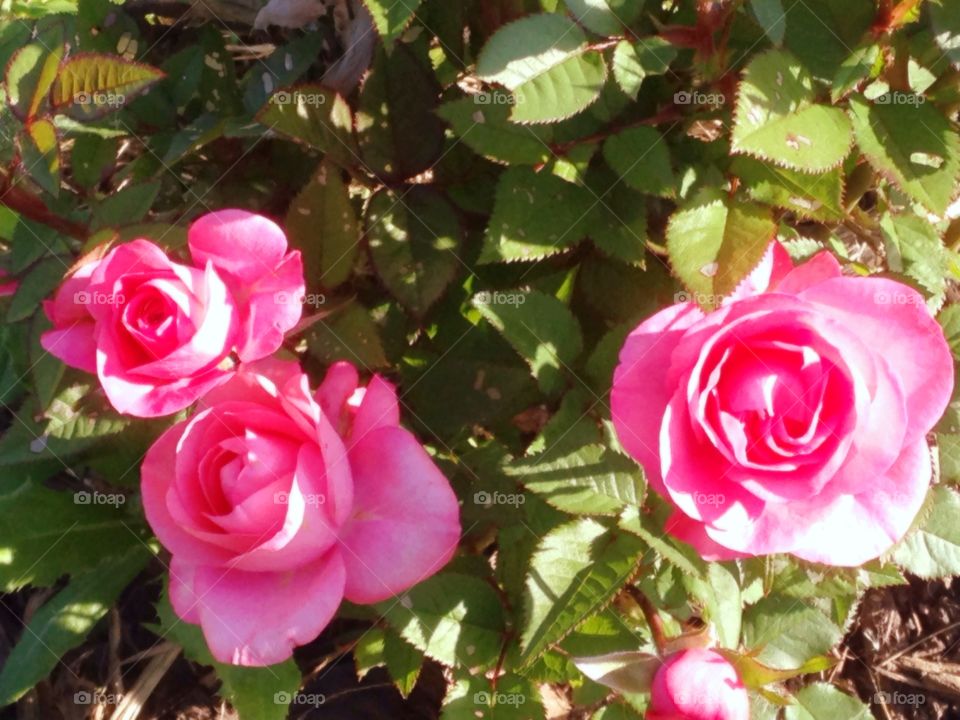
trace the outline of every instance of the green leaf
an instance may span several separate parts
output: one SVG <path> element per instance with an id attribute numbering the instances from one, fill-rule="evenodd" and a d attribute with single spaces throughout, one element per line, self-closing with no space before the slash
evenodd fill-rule
<path id="1" fill-rule="evenodd" d="M 338 167 L 322 163 L 313 178 L 292 201 L 286 215 L 285 229 L 291 246 L 300 250 L 303 256 L 305 276 L 310 287 L 335 288 L 349 278 L 359 249 L 360 228 L 347 186 Z"/>
<path id="2" fill-rule="evenodd" d="M 302 85 L 274 93 L 256 116 L 258 122 L 301 143 L 327 154 L 330 159 L 342 165 L 351 166 L 357 163 L 356 145 L 353 135 L 353 115 L 349 105 L 339 94 L 317 85 Z"/>
<path id="3" fill-rule="evenodd" d="M 72 492 L 52 491 L 31 482 L 24 482 L 14 489 L 0 496 L 0 585 L 4 592 L 13 592 L 27 585 L 49 586 L 65 575 L 89 571 L 108 554 L 115 555 L 142 544 L 140 523 L 122 509 L 126 499 L 123 495 L 85 491 Z"/>
<path id="4" fill-rule="evenodd" d="M 20 135 L 20 145 L 24 167 L 42 189 L 54 196 L 59 195 L 60 183 L 60 168 L 59 139 L 53 122 L 44 118 L 38 118 L 26 125 Z"/>
<path id="5" fill-rule="evenodd" d="M 363 0 L 373 19 L 375 28 L 386 46 L 392 46 L 397 39 L 411 22 L 422 0 Z"/>
<path id="6" fill-rule="evenodd" d="M 534 291 L 525 293 L 480 293 L 474 297 L 473 303 L 487 321 L 491 323 L 526 361 L 543 391 L 551 395 L 560 391 L 564 386 L 572 365 L 582 350 L 582 338 L 579 325 L 575 317 L 561 301 L 552 296 Z"/>
<path id="7" fill-rule="evenodd" d="M 743 617 L 743 640 L 746 648 L 757 651 L 756 659 L 774 669 L 790 669 L 798 667 L 812 658 L 826 653 L 842 639 L 843 631 L 818 609 L 807 605 L 804 601 L 783 595 L 771 594 L 745 610 Z"/>
<path id="8" fill-rule="evenodd" d="M 129 185 L 121 190 L 110 194 L 94 208 L 91 229 L 94 230 L 109 226 L 114 227 L 133 224 L 143 220 L 153 205 L 161 189 L 161 184 L 158 180 L 144 183 Z"/>
<path id="9" fill-rule="evenodd" d="M 611 174 L 613 185 L 606 189 L 598 189 L 591 182 L 590 186 L 599 199 L 591 211 L 587 222 L 590 238 L 597 247 L 605 254 L 629 264 L 642 267 L 645 263 L 647 234 L 647 215 L 645 198 L 636 191 L 619 181 Z"/>
<path id="10" fill-rule="evenodd" d="M 881 58 L 881 50 L 878 44 L 869 43 L 860 46 L 845 60 L 838 70 L 832 83 L 831 98 L 834 103 L 838 102 L 861 82 L 874 75 Z"/>
<path id="11" fill-rule="evenodd" d="M 922 578 L 941 578 L 960 574 L 960 494 L 948 487 L 936 486 L 931 492 L 925 512 L 918 526 L 910 532 L 892 551 L 891 559 L 904 569 Z"/>
<path id="12" fill-rule="evenodd" d="M 589 191 L 546 173 L 538 173 L 527 167 L 511 167 L 502 174 L 497 186 L 495 201 L 479 260 L 481 264 L 487 263 L 537 260 L 563 252 L 582 240 L 586 232 L 586 220 L 595 202 Z"/>
<path id="13" fill-rule="evenodd" d="M 23 46 L 14 53 L 6 67 L 4 86 L 7 105 L 20 120 L 27 122 L 36 116 L 52 85 L 62 56 L 63 48 L 59 47 L 51 53 L 45 46 L 39 43 L 32 43 Z"/>
<path id="14" fill-rule="evenodd" d="M 923 102 L 921 97 L 901 94 L 881 96 L 871 105 L 861 94 L 850 97 L 850 110 L 858 145 L 876 171 L 895 183 L 911 197 L 933 213 L 941 215 L 945 212 L 954 194 L 956 178 L 960 172 L 960 139 L 948 120 L 930 103 Z"/>
<path id="15" fill-rule="evenodd" d="M 366 308 L 356 302 L 351 302 L 311 328 L 307 336 L 310 353 L 324 364 L 330 364 L 338 360 L 346 360 L 363 368 L 370 369 L 384 368 L 389 364 L 386 358 L 378 327 L 374 322 Z"/>
<path id="16" fill-rule="evenodd" d="M 734 649 L 739 648 L 743 608 L 740 586 L 739 575 L 735 565 L 715 563 L 710 563 L 707 567 L 707 573 L 705 579 L 695 575 L 684 575 L 684 580 L 689 592 L 702 601 L 706 611 L 706 617 L 716 628 L 720 647 Z"/>
<path id="17" fill-rule="evenodd" d="M 32 267 L 20 283 L 8 307 L 6 318 L 7 322 L 16 322 L 24 319 L 36 312 L 42 300 L 48 297 L 60 284 L 72 261 L 69 257 L 54 256 L 43 260 Z"/>
<path id="18" fill-rule="evenodd" d="M 777 46 L 782 44 L 786 27 L 786 17 L 781 0 L 750 0 L 750 7 L 754 16 L 771 42 Z"/>
<path id="19" fill-rule="evenodd" d="M 415 176 L 433 165 L 441 154 L 444 138 L 444 125 L 435 112 L 440 89 L 427 61 L 407 45 L 398 45 L 388 57 L 383 48 L 378 48 L 373 64 L 361 88 L 356 116 L 356 126 L 360 151 L 366 169 L 381 179 L 403 179 Z"/>
<path id="20" fill-rule="evenodd" d="M 82 135 L 75 138 L 71 154 L 71 171 L 74 181 L 86 189 L 93 189 L 104 177 L 106 172 L 114 165 L 118 149 L 118 144 L 115 140 L 102 138 L 95 135 Z"/>
<path id="21" fill-rule="evenodd" d="M 75 54 L 61 63 L 51 90 L 52 105 L 56 108 L 86 119 L 115 111 L 164 77 L 164 73 L 156 68 L 113 55 L 93 52 Z"/>
<path id="22" fill-rule="evenodd" d="M 5 706 L 17 700 L 47 675 L 58 664 L 65 653 L 82 643 L 89 633 L 106 614 L 121 592 L 145 566 L 151 554 L 144 545 L 138 543 L 121 555 L 113 555 L 86 573 L 75 575 L 66 587 L 60 591 L 32 616 L 19 641 L 7 658 L 0 675 L 0 706 Z"/>
<path id="23" fill-rule="evenodd" d="M 450 124 L 455 134 L 471 149 L 489 159 L 499 163 L 538 165 L 546 163 L 553 157 L 549 144 L 552 140 L 553 133 L 551 126 L 523 126 L 510 122 L 509 117 L 512 110 L 513 96 L 500 90 L 471 95 L 443 104 L 437 111 L 440 117 Z"/>
<path id="24" fill-rule="evenodd" d="M 476 576 L 450 572 L 445 572 L 434 576 L 408 590 L 399 600 L 391 600 L 377 606 L 385 616 L 387 621 L 408 642 L 428 656 L 449 666 L 482 666 L 495 661 L 503 644 L 504 618 L 500 598 L 491 586 Z"/>
<path id="25" fill-rule="evenodd" d="M 739 177 L 751 198 L 759 202 L 789 210 L 802 217 L 817 220 L 841 220 L 845 215 L 843 208 L 844 175 L 840 167 L 823 174 L 808 174 L 764 163 L 746 156 L 738 156 L 731 165 L 731 172 Z"/>
<path id="26" fill-rule="evenodd" d="M 875 18 L 878 9 L 874 0 L 846 0 L 842 4 L 832 0 L 804 0 L 800 3 L 781 0 L 785 19 L 785 30 L 784 43 L 797 57 L 821 79 L 830 81 L 843 61 L 858 44 L 867 32 Z"/>
<path id="27" fill-rule="evenodd" d="M 551 122 L 569 117 L 585 109 L 599 98 L 606 76 L 606 65 L 600 53 L 586 51 L 587 39 L 582 30 L 568 18 L 555 14 L 538 14 L 523 18 L 500 28 L 484 47 L 478 59 L 476 72 L 481 79 L 502 85 L 513 93 L 514 101 L 511 120 L 524 123 Z"/>
<path id="28" fill-rule="evenodd" d="M 600 35 L 610 36 L 623 34 L 627 26 L 637 19 L 642 11 L 645 0 L 564 0 L 564 3 L 577 21 L 591 31 Z"/>
<path id="29" fill-rule="evenodd" d="M 949 277 L 957 278 L 960 271 L 960 256 L 945 248 L 938 232 L 926 219 L 911 213 L 893 214 L 887 213 L 879 220 L 884 239 L 888 265 L 891 271 L 905 274 L 912 278 L 931 295 L 933 305 L 939 307 L 943 302 Z"/>
<path id="30" fill-rule="evenodd" d="M 408 697 L 415 687 L 420 674 L 423 661 L 423 653 L 418 650 L 394 633 L 387 631 L 385 635 L 384 656 L 387 668 L 397 687 L 403 697 Z"/>
<path id="31" fill-rule="evenodd" d="M 937 44 L 953 64 L 960 64 L 960 0 L 931 0 L 927 4 L 929 8 L 930 17 L 934 32 L 934 39 Z"/>
<path id="32" fill-rule="evenodd" d="M 612 169 L 631 187 L 642 192 L 663 197 L 674 197 L 676 186 L 668 147 L 663 136 L 655 128 L 645 127 L 636 127 L 611 136 L 605 142 L 603 148 L 604 157 Z"/>
<path id="33" fill-rule="evenodd" d="M 162 637 L 168 638 L 183 648 L 185 656 L 201 665 L 212 666 L 221 682 L 218 694 L 232 704 L 240 718 L 262 720 L 286 720 L 290 705 L 300 688 L 301 674 L 295 662 L 291 659 L 279 664 L 263 667 L 244 667 L 216 662 L 210 653 L 200 627 L 181 620 L 174 612 L 166 590 L 155 607 L 161 623 L 154 630 Z M 317 704 L 324 702 L 322 696 L 318 696 Z M 312 696 L 306 695 L 302 699 L 309 700 Z"/>
<path id="34" fill-rule="evenodd" d="M 645 493 L 645 484 L 642 472 L 633 461 L 598 444 L 574 448 L 561 445 L 548 446 L 543 453 L 516 461 L 505 467 L 505 473 L 518 479 L 529 490 L 541 496 L 554 507 L 572 514 L 617 514 L 627 505 L 642 506 Z"/>
<path id="35" fill-rule="evenodd" d="M 843 692 L 833 685 L 826 683 L 815 683 L 800 690 L 795 697 L 796 703 L 785 708 L 785 720 L 872 720 L 873 716 L 869 708 L 858 699 Z"/>
<path id="36" fill-rule="evenodd" d="M 696 295 L 695 300 L 701 305 L 708 308 L 716 307 L 760 262 L 776 231 L 776 227 L 769 209 L 758 204 L 731 200 L 720 191 L 710 189 L 702 192 L 690 203 L 684 206 L 673 215 L 667 228 L 667 247 L 673 269 L 688 288 Z"/>
<path id="37" fill-rule="evenodd" d="M 366 235 L 373 262 L 378 274 L 391 293 L 417 317 L 422 317 L 439 298 L 463 264 L 459 258 L 461 227 L 455 211 L 443 195 L 429 188 L 413 186 L 399 194 L 390 190 L 379 190 L 370 200 L 365 215 Z"/>
<path id="38" fill-rule="evenodd" d="M 637 571 L 638 558 L 644 546 L 639 539 L 628 534 L 613 531 L 591 518 L 579 518 L 550 532 L 543 538 L 534 554 L 526 582 L 525 605 L 525 621 L 521 637 L 524 663 L 528 663 L 540 656 L 552 644 L 561 640 L 574 629 L 588 616 L 606 607 Z"/>
<path id="39" fill-rule="evenodd" d="M 812 77 L 793 55 L 783 51 L 769 51 L 754 58 L 747 67 L 739 87 L 731 147 L 732 152 L 746 154 L 803 172 L 823 172 L 839 165 L 849 152 L 852 140 L 850 121 L 841 109 L 812 103 L 815 97 Z"/>
<path id="40" fill-rule="evenodd" d="M 323 52 L 324 45 L 329 42 L 329 37 L 326 33 L 316 32 L 308 32 L 283 45 L 278 47 L 268 56 L 250 64 L 250 68 L 243 78 L 244 91 L 243 104 L 249 114 L 258 114 L 274 93 L 284 87 L 291 96 L 296 89 L 301 89 L 309 94 L 314 92 L 320 86 L 314 85 L 292 87 L 316 62 L 319 54 Z M 228 54 L 224 53 L 220 62 L 227 62 Z M 318 101 L 310 100 L 302 104 L 311 105 Z M 350 124 L 342 126 L 349 128 Z"/>
<path id="41" fill-rule="evenodd" d="M 481 674 L 459 679 L 448 688 L 440 720 L 544 720 L 544 710 L 537 687 L 529 680 L 518 675 L 506 674 L 497 679 L 496 691 L 489 680 Z"/>
<path id="42" fill-rule="evenodd" d="M 646 77 L 665 74 L 678 53 L 675 47 L 668 42 L 656 36 L 652 36 L 634 41 L 621 41 L 615 48 L 612 64 L 614 78 L 623 91 L 633 99 L 637 98 L 643 81 Z"/>

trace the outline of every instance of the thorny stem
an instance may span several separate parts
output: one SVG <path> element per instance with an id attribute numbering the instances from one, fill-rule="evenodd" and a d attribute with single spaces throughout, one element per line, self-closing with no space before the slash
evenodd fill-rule
<path id="1" fill-rule="evenodd" d="M 663 623 L 656 609 L 644 593 L 632 585 L 630 585 L 625 589 L 638 605 L 643 613 L 651 633 L 652 638 L 657 649 L 660 654 L 664 654 L 667 647 L 667 639 L 663 627 Z"/>

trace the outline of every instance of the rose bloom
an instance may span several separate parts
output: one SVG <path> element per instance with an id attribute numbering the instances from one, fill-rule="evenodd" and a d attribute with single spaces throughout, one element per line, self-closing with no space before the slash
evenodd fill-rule
<path id="1" fill-rule="evenodd" d="M 453 555 L 460 533 L 458 502 L 448 482 L 414 436 L 400 426 L 395 388 L 375 375 L 365 389 L 358 389 L 358 372 L 346 362 L 332 366 L 314 398 L 297 363 L 268 359 L 242 367 L 227 383 L 210 391 L 201 411 L 167 431 L 148 452 L 142 467 L 142 496 L 147 519 L 162 544 L 171 552 L 170 597 L 174 609 L 184 621 L 200 625 L 216 660 L 255 667 L 289 659 L 294 647 L 312 641 L 327 625 L 343 598 L 362 605 L 388 599 L 439 570 Z"/>
<path id="2" fill-rule="evenodd" d="M 953 361 L 943 334 L 918 292 L 891 279 L 844 277 L 834 256 L 824 252 L 795 268 L 783 248 L 775 243 L 758 269 L 720 308 L 706 315 L 692 303 L 675 304 L 641 324 L 627 338 L 615 373 L 611 400 L 613 421 L 622 445 L 644 466 L 650 485 L 676 507 L 666 529 L 694 546 L 707 560 L 785 552 L 810 561 L 853 567 L 879 556 L 904 536 L 923 503 L 932 476 L 926 436 L 946 408 L 953 388 Z"/>
<path id="3" fill-rule="evenodd" d="M 279 227 L 266 218 L 239 210 L 224 210 L 205 215 L 192 224 L 187 235 L 193 265 L 174 263 L 161 248 L 143 238 L 83 257 L 44 309 L 54 327 L 40 338 L 43 348 L 69 365 L 98 375 L 108 399 L 119 412 L 142 417 L 166 416 L 190 405 L 212 388 L 230 378 L 233 353 L 243 362 L 268 356 L 280 347 L 285 333 L 296 325 L 301 316 L 304 281 L 300 252 L 288 252 L 286 237 Z"/>
<path id="4" fill-rule="evenodd" d="M 736 670 L 723 656 L 709 649 L 696 648 L 682 651 L 668 657 L 655 674 L 651 689 L 650 703 L 644 720 L 749 720 L 749 696 Z"/>

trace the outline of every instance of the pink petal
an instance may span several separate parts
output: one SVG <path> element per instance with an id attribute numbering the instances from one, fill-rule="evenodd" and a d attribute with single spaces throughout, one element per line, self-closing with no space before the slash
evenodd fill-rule
<path id="1" fill-rule="evenodd" d="M 615 372 L 611 397 L 612 420 L 621 444 L 643 467 L 653 487 L 665 494 L 659 470 L 660 466 L 658 449 L 661 423 L 673 389 L 666 380 L 673 353 L 686 330 L 705 316 L 693 303 L 682 303 L 665 309 L 643 323 L 629 335 L 620 353 L 620 362 Z"/>
<path id="2" fill-rule="evenodd" d="M 773 286 L 771 290 L 782 293 L 797 294 L 822 282 L 842 276 L 842 271 L 839 263 L 831 253 L 825 251 L 820 253 L 793 269 L 778 283 Z"/>
<path id="3" fill-rule="evenodd" d="M 241 291 L 234 286 L 234 292 L 241 310 L 241 336 L 237 350 L 241 361 L 247 362 L 269 356 L 281 346 L 286 333 L 297 325 L 302 315 L 305 289 L 302 260 L 299 252 L 291 252 L 279 265 L 260 268 L 262 275 L 257 281 L 244 281 L 253 283 Z"/>
<path id="4" fill-rule="evenodd" d="M 374 375 L 369 382 L 363 393 L 359 406 L 355 412 L 350 440 L 351 445 L 358 442 L 364 437 L 380 428 L 387 427 L 397 427 L 400 422 L 399 406 L 395 387 L 378 375 Z"/>
<path id="5" fill-rule="evenodd" d="M 344 361 L 339 361 L 329 367 L 316 393 L 316 399 L 331 422 L 340 429 L 342 417 L 347 401 L 358 387 L 359 381 L 359 375 L 356 369 L 351 363 Z M 346 426 L 342 429 L 346 432 Z"/>
<path id="6" fill-rule="evenodd" d="M 345 596 L 354 603 L 371 603 L 390 598 L 440 570 L 454 554 L 460 535 L 459 510 L 457 499 L 446 479 L 413 435 L 404 429 L 384 427 L 364 436 L 350 451 L 355 487 L 354 513 L 341 535 L 343 557 L 347 570 Z"/>
<path id="7" fill-rule="evenodd" d="M 251 283 L 272 272 L 282 260 L 287 250 L 287 240 L 280 227 L 265 217 L 240 209 L 224 209 L 207 214 L 197 219 L 188 229 L 188 242 L 193 261 L 201 267 L 211 261 L 218 270 L 222 270 L 242 282 Z"/>
<path id="8" fill-rule="evenodd" d="M 97 349 L 95 337 L 95 325 L 91 318 L 85 321 L 74 321 L 69 324 L 43 333 L 40 338 L 41 346 L 48 352 L 70 366 L 75 367 L 93 374 L 97 373 Z"/>
<path id="9" fill-rule="evenodd" d="M 175 413 L 191 405 L 213 388 L 227 381 L 232 376 L 230 371 L 213 368 L 201 374 L 171 382 L 164 382 L 132 372 L 120 364 L 115 342 L 108 328 L 106 332 L 101 329 L 97 344 L 97 374 L 109 401 L 118 412 L 138 417 L 161 417 Z"/>
<path id="10" fill-rule="evenodd" d="M 749 557 L 751 555 L 736 552 L 717 543 L 707 535 L 704 524 L 687 516 L 681 511 L 675 510 L 665 524 L 665 530 L 671 535 L 693 547 L 703 559 L 709 562 L 730 560 Z"/>
<path id="11" fill-rule="evenodd" d="M 260 667 L 283 662 L 292 656 L 294 648 L 312 641 L 321 633 L 333 617 L 343 597 L 344 565 L 339 552 L 332 551 L 314 562 L 286 572 L 255 572 L 201 565 L 190 568 L 178 563 L 176 568 L 181 586 L 175 593 L 171 588 L 171 599 L 178 614 L 189 622 L 197 617 L 214 658 L 223 663 Z"/>
<path id="12" fill-rule="evenodd" d="M 231 560 L 234 554 L 227 549 L 202 542 L 185 530 L 182 524 L 171 515 L 168 503 L 176 492 L 173 487 L 177 470 L 177 459 L 181 440 L 189 424 L 182 421 L 166 431 L 149 449 L 141 465 L 141 490 L 143 507 L 149 525 L 162 544 L 176 556 L 189 557 L 195 563 L 223 564 Z"/>
<path id="13" fill-rule="evenodd" d="M 866 478 L 862 494 L 837 496 L 831 503 L 797 508 L 794 522 L 803 530 L 790 552 L 806 560 L 837 566 L 856 566 L 880 556 L 903 538 L 922 507 L 932 476 L 930 450 L 922 437 L 907 447 L 893 466 L 884 476 Z M 795 512 L 790 508 L 782 508 L 781 516 Z"/>
<path id="14" fill-rule="evenodd" d="M 909 426 L 914 437 L 924 435 L 936 424 L 949 402 L 953 388 L 953 359 L 941 328 L 931 315 L 919 293 L 900 283 L 881 278 L 836 278 L 818 284 L 802 292 L 801 297 L 817 304 L 821 310 L 858 335 L 868 347 L 877 348 L 899 381 L 906 395 Z"/>

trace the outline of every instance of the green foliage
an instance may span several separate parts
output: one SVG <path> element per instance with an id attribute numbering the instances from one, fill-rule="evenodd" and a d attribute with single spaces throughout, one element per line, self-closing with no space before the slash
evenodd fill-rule
<path id="1" fill-rule="evenodd" d="M 101 563 L 85 572 L 75 574 L 67 585 L 37 611 L 25 627 L 23 634 L 0 671 L 0 706 L 5 706 L 16 700 L 47 675 L 59 661 L 61 656 L 81 643 L 107 613 L 123 589 L 143 568 L 151 554 L 145 546 L 140 543 L 124 552 L 105 559 Z"/>
<path id="2" fill-rule="evenodd" d="M 608 698 L 569 658 L 653 648 L 648 620 L 631 598 L 645 594 L 671 636 L 699 620 L 753 689 L 753 717 L 798 720 L 869 718 L 861 702 L 807 676 L 827 669 L 866 589 L 960 574 L 960 400 L 936 429 L 941 474 L 911 532 L 885 559 L 852 569 L 825 568 L 782 556 L 709 563 L 669 533 L 671 508 L 619 444 L 610 422 L 610 383 L 624 337 L 642 320 L 678 300 L 692 299 L 709 312 L 734 293 L 777 237 L 796 259 L 828 249 L 849 274 L 891 276 L 920 290 L 960 361 L 958 174 L 960 151 L 956 119 L 960 29 L 958 0 L 928 0 L 920 9 L 865 0 L 751 0 L 743 3 L 623 0 L 362 1 L 371 18 L 324 14 L 306 26 L 254 31 L 239 2 L 226 23 L 181 23 L 162 2 L 147 13 L 105 0 L 5 3 L 13 22 L 0 26 L 0 250 L 0 268 L 20 284 L 0 305 L 6 323 L 0 331 L 0 587 L 7 592 L 57 591 L 35 615 L 0 674 L 0 698 L 19 698 L 90 632 L 149 557 L 137 486 L 140 457 L 167 424 L 132 420 L 112 412 L 94 381 L 45 354 L 38 338 L 50 325 L 41 308 L 80 254 L 100 244 L 143 237 L 183 254 L 189 221 L 211 209 L 242 206 L 277 219 L 306 263 L 304 321 L 283 347 L 316 379 L 337 359 L 397 384 L 403 421 L 424 442 L 459 494 L 465 538 L 452 565 L 392 600 L 352 612 L 370 623 L 359 636 L 335 622 L 321 642 L 353 649 L 358 674 L 383 666 L 401 695 L 411 694 L 426 661 L 443 663 L 448 683 L 442 718 L 542 719 L 541 687 L 558 688 L 578 713 L 596 720 L 635 720 L 645 713 L 645 694 Z M 224 697 L 244 720 L 283 718 L 302 678 L 293 661 L 259 671 L 216 664 L 196 627 L 178 621 L 162 598 L 159 627 L 195 663 L 214 666 Z M 113 503 L 76 501 L 74 493 L 114 498 Z"/>

